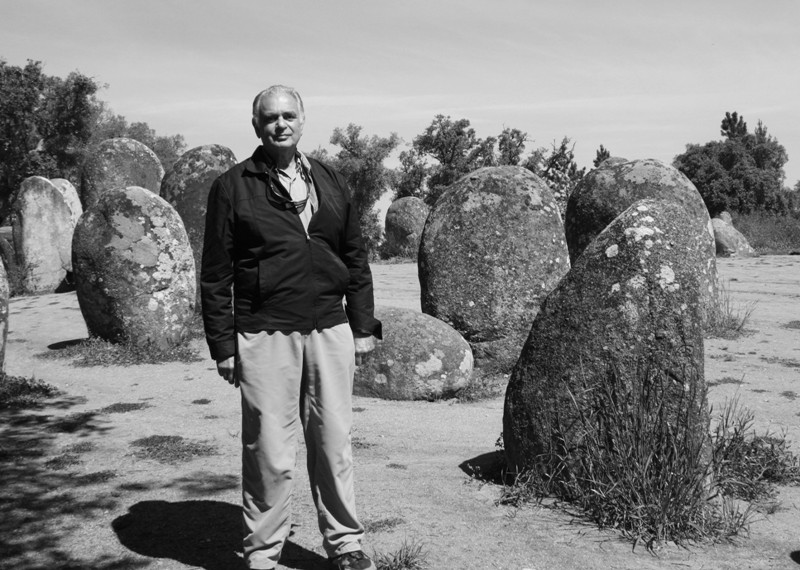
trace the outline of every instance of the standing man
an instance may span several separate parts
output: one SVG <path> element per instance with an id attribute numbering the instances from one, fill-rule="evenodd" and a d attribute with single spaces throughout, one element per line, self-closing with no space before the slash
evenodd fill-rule
<path id="1" fill-rule="evenodd" d="M 335 569 L 367 570 L 376 568 L 360 547 L 364 529 L 356 517 L 351 442 L 352 408 L 351 399 L 356 355 L 370 352 L 381 335 L 381 323 L 374 318 L 372 279 L 359 229 L 359 220 L 342 175 L 297 150 L 305 119 L 302 100 L 295 89 L 277 84 L 259 93 L 254 100 L 252 124 L 262 143 L 251 156 L 216 179 L 209 194 L 201 275 L 203 315 L 207 341 L 221 377 L 241 390 L 242 401 L 244 558 L 250 569 L 275 569 L 290 528 L 290 508 L 298 423 L 302 425 L 307 451 L 307 467 L 324 547 Z"/>

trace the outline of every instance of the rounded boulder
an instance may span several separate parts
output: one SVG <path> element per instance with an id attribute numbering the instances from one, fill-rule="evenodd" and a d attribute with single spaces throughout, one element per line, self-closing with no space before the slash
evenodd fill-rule
<path id="1" fill-rule="evenodd" d="M 183 221 L 193 253 L 197 270 L 196 291 L 196 309 L 200 308 L 200 293 L 199 270 L 201 266 L 208 194 L 215 179 L 236 164 L 234 153 L 228 148 L 221 145 L 213 144 L 197 147 L 186 151 L 165 174 L 161 184 L 161 196 L 173 206 Z"/>
<path id="2" fill-rule="evenodd" d="M 164 175 L 164 170 L 156 154 L 143 143 L 130 138 L 112 138 L 101 142 L 92 149 L 82 168 L 81 199 L 84 209 L 92 207 L 103 193 L 110 190 L 126 188 L 132 186 L 141 187 L 159 195 L 161 182 Z"/>
<path id="3" fill-rule="evenodd" d="M 473 369 L 473 358 L 469 344 L 449 325 L 428 315 L 407 309 L 388 307 L 377 307 L 376 316 L 383 324 L 383 340 L 377 343 L 376 349 L 365 357 L 364 363 L 357 368 L 354 383 L 354 394 L 396 400 L 429 400 L 452 396 L 467 385 Z"/>
<path id="4" fill-rule="evenodd" d="M 385 253 L 390 257 L 405 257 L 415 260 L 417 259 L 421 236 L 428 213 L 428 208 L 422 199 L 415 197 L 403 197 L 392 202 L 387 210 L 385 222 Z"/>
<path id="5" fill-rule="evenodd" d="M 756 251 L 751 247 L 745 236 L 729 223 L 720 218 L 713 218 L 711 221 L 713 226 L 716 254 L 718 257 L 754 257 L 758 255 Z"/>
<path id="6" fill-rule="evenodd" d="M 195 272 L 193 256 L 183 224 L 176 211 L 163 199 L 146 189 L 137 187 L 105 191 L 94 206 L 86 210 L 75 229 L 72 245 L 74 275 L 78 301 L 90 334 L 114 342 L 131 342 L 139 345 L 150 344 L 158 348 L 165 348 L 179 344 L 187 334 L 187 328 L 194 315 L 195 291 Z"/>
<path id="7" fill-rule="evenodd" d="M 478 365 L 508 371 L 516 360 L 542 300 L 569 270 L 569 259 L 560 216 L 553 193 L 540 178 L 520 166 L 484 167 L 463 177 L 445 190 L 427 217 L 421 241 L 418 263 L 422 311 L 452 325 L 471 344 Z"/>

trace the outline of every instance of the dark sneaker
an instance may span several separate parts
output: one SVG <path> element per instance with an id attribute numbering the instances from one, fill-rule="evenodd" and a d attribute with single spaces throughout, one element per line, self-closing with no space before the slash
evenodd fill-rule
<path id="1" fill-rule="evenodd" d="M 340 555 L 331 559 L 332 567 L 337 570 L 376 570 L 376 567 L 369 557 L 360 550 L 358 550 Z"/>

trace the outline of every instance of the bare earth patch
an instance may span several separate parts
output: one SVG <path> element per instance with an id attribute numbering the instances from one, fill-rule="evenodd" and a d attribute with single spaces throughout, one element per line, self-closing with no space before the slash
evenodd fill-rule
<path id="1" fill-rule="evenodd" d="M 87 337 L 74 293 L 12 299 L 5 372 L 43 381 L 60 389 L 36 409 L 0 409 L 0 568 L 178 569 L 182 568 L 241 569 L 239 506 L 240 435 L 239 394 L 217 376 L 212 361 L 77 368 L 67 359 L 36 356 Z M 368 553 L 386 554 L 420 544 L 429 569 L 521 569 L 792 568 L 800 563 L 799 517 L 800 488 L 779 487 L 775 511 L 757 518 L 748 537 L 730 545 L 662 548 L 655 556 L 624 541 L 613 531 L 600 531 L 546 505 L 497 506 L 502 488 L 468 475 L 491 463 L 502 427 L 503 395 L 474 402 L 394 402 L 355 397 L 354 448 L 359 512 L 370 531 L 365 545 Z M 796 399 L 800 384 L 800 308 L 800 256 L 769 256 L 755 259 L 718 259 L 720 274 L 735 304 L 755 304 L 745 337 L 706 340 L 706 376 L 715 410 L 733 396 L 754 412 L 757 431 L 786 432 L 794 453 L 800 453 L 800 425 Z M 326 569 L 301 452 L 298 463 L 294 528 L 280 568 Z M 420 310 L 415 264 L 374 265 L 377 303 Z M 157 447 L 149 456 L 137 442 Z M 195 347 L 205 357 L 204 341 L 196 340 Z"/>

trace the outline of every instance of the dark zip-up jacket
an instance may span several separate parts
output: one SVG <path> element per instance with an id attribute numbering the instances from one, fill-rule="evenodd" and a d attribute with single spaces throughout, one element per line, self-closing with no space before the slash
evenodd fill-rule
<path id="1" fill-rule="evenodd" d="M 372 278 L 360 233 L 358 218 L 343 176 L 323 163 L 309 158 L 310 172 L 318 198 L 318 209 L 314 212 L 306 231 L 294 208 L 288 208 L 272 192 L 283 190 L 278 184 L 271 189 L 268 177 L 272 176 L 260 146 L 251 157 L 218 177 L 212 186 L 208 199 L 201 274 L 201 295 L 205 331 L 212 358 L 220 360 L 235 354 L 236 332 L 282 331 L 286 332 L 322 330 L 348 321 L 355 332 L 381 337 L 381 323 L 375 319 Z"/>

